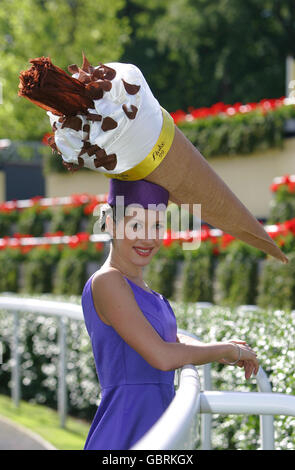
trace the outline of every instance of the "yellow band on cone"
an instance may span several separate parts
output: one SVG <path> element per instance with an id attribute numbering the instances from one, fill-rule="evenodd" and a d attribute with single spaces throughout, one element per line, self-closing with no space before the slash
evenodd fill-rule
<path id="1" fill-rule="evenodd" d="M 148 175 L 162 162 L 164 158 L 167 154 L 172 144 L 175 132 L 175 128 L 174 121 L 172 117 L 165 109 L 161 107 L 163 115 L 163 123 L 161 132 L 159 137 L 156 143 L 153 148 L 147 156 L 138 164 L 134 167 L 128 170 L 118 174 L 110 174 L 104 173 L 107 177 L 116 179 L 133 181 L 134 180 L 144 179 Z"/>

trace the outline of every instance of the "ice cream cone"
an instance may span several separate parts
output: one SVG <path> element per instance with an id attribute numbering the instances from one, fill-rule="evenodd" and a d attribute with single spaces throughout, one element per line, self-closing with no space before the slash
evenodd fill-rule
<path id="1" fill-rule="evenodd" d="M 110 63 L 93 67 L 83 53 L 83 63 L 81 68 L 74 64 L 69 66 L 70 76 L 52 63 L 50 57 L 31 59 L 31 68 L 20 75 L 19 94 L 47 111 L 54 134 L 48 141 L 53 150 L 62 157 L 64 165 L 72 172 L 84 166 L 94 171 L 101 172 L 107 177 L 130 181 L 143 179 L 159 185 L 169 191 L 169 199 L 178 204 L 189 204 L 190 212 L 193 213 L 193 204 L 201 204 L 201 216 L 202 220 L 286 263 L 288 259 L 267 233 L 263 227 L 217 174 L 201 154 L 175 125 L 169 113 L 162 108 L 152 92 L 141 71 L 134 64 Z"/>

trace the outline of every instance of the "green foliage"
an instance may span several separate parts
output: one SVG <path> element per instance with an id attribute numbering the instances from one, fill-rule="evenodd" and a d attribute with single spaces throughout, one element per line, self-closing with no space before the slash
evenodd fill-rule
<path id="1" fill-rule="evenodd" d="M 43 235 L 44 231 L 44 222 L 51 219 L 51 213 L 50 209 L 45 209 L 36 204 L 30 207 L 25 208 L 19 212 L 17 224 L 17 229 L 16 231 L 22 234 L 27 234 L 31 235 L 35 237 L 39 237 Z"/>
<path id="2" fill-rule="evenodd" d="M 263 264 L 263 268 L 259 279 L 257 305 L 263 308 L 290 309 L 295 309 L 295 252 L 288 254 L 289 262 L 286 266 L 275 259 L 267 259 Z"/>
<path id="3" fill-rule="evenodd" d="M 287 106 L 283 106 L 284 110 L 280 109 L 263 114 L 261 110 L 255 110 L 244 114 L 240 113 L 230 117 L 226 116 L 216 116 L 185 122 L 179 122 L 178 127 L 186 136 L 200 151 L 205 157 L 210 157 L 219 155 L 246 154 L 256 151 L 262 151 L 274 147 L 284 148 L 284 123 L 287 118 L 291 116 L 295 117 L 295 107 Z"/>
<path id="4" fill-rule="evenodd" d="M 254 102 L 266 97 L 281 97 L 285 92 L 285 58 L 289 53 L 294 56 L 295 32 L 294 24 L 295 12 L 289 3 L 264 0 L 260 2 L 237 0 L 164 0 L 160 2 L 155 0 L 129 0 L 123 13 L 130 18 L 132 33 L 121 60 L 127 62 L 136 63 L 142 70 L 152 90 L 161 104 L 170 111 L 195 107 L 207 106 L 220 101 L 227 103 L 244 102 Z"/>
<path id="5" fill-rule="evenodd" d="M 83 211 L 84 207 L 83 205 L 77 206 L 71 205 L 66 206 L 61 206 L 57 207 L 52 211 L 53 213 L 50 226 L 50 232 L 54 233 L 58 231 L 62 231 L 66 235 L 73 235 L 79 232 L 81 220 L 84 214 Z"/>
<path id="6" fill-rule="evenodd" d="M 18 292 L 19 288 L 19 264 L 23 256 L 17 251 L 12 248 L 8 248 L 0 251 L 0 292 L 10 291 L 11 292 Z"/>
<path id="7" fill-rule="evenodd" d="M 269 216 L 267 220 L 267 224 L 274 224 L 282 222 L 284 222 L 293 218 L 294 218 L 295 212 L 295 198 L 293 194 L 293 198 L 288 199 L 283 201 L 272 200 L 270 203 L 270 211 Z"/>
<path id="8" fill-rule="evenodd" d="M 235 239 L 227 248 L 226 252 L 219 258 L 215 273 L 214 300 L 218 305 L 224 305 L 231 306 L 256 304 L 258 276 L 259 258 L 263 256 L 259 250 Z"/>
<path id="9" fill-rule="evenodd" d="M 18 211 L 12 211 L 8 212 L 0 211 L 0 237 L 9 236 L 11 235 L 11 230 L 12 224 L 13 224 L 17 221 L 18 217 Z"/>
<path id="10" fill-rule="evenodd" d="M 144 273 L 145 278 L 152 289 L 159 292 L 167 298 L 173 298 L 175 294 L 174 288 L 174 284 L 179 264 L 183 258 L 183 251 L 181 247 L 177 242 L 167 247 L 164 245 L 161 246 L 157 254 L 146 267 Z"/>
<path id="11" fill-rule="evenodd" d="M 182 296 L 182 300 L 186 302 L 199 302 L 204 301 L 209 302 L 213 302 L 213 275 L 215 263 L 215 259 L 213 253 L 213 247 L 211 242 L 203 242 L 197 251 L 189 250 L 184 251 L 183 283 Z"/>
<path id="12" fill-rule="evenodd" d="M 110 62 L 119 59 L 129 34 L 128 18 L 118 18 L 118 13 L 125 4 L 125 0 L 102 0 L 95 2 L 88 0 L 49 0 L 45 1 L 35 0 L 2 0 L 0 15 L 0 61 L 1 65 L 0 78 L 3 88 L 3 103 L 0 107 L 0 119 L 1 123 L 0 138 L 8 138 L 13 139 L 17 136 L 25 140 L 40 140 L 46 132 L 51 131 L 48 117 L 45 111 L 17 95 L 19 79 L 19 73 L 30 66 L 29 59 L 44 56 L 49 56 L 54 64 L 65 70 L 69 64 L 75 63 L 80 66 L 82 62 L 82 50 L 86 55 L 89 61 L 95 66 L 102 62 Z"/>
<path id="13" fill-rule="evenodd" d="M 77 256 L 76 251 L 74 255 L 71 256 L 67 249 L 67 254 L 61 257 L 61 259 L 57 267 L 55 281 L 54 293 L 59 294 L 76 294 L 81 293 L 86 281 L 86 258 L 82 256 Z"/>
<path id="14" fill-rule="evenodd" d="M 277 191 L 275 191 L 274 196 L 270 204 L 270 213 L 267 222 L 269 224 L 275 224 L 280 222 L 284 222 L 293 218 L 295 214 L 295 193 L 290 192 L 287 185 L 282 185 L 278 187 Z"/>
<path id="15" fill-rule="evenodd" d="M 60 255 L 58 246 L 51 245 L 50 248 L 38 247 L 33 248 L 30 252 L 26 254 L 25 260 L 23 264 L 23 285 L 22 292 L 35 293 L 52 292 L 53 286 L 54 267 Z"/>
<path id="16" fill-rule="evenodd" d="M 98 263 L 102 260 L 103 252 L 95 251 L 95 246 L 91 241 L 88 246 L 82 245 L 81 247 L 73 248 L 67 246 L 62 250 L 60 259 L 57 265 L 54 280 L 54 284 L 52 292 L 56 294 L 77 295 L 81 295 L 88 276 L 87 271 L 87 262 L 93 261 Z"/>

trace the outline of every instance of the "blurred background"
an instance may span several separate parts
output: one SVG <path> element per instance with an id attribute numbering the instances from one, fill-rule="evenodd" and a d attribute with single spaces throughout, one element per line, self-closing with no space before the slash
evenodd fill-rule
<path id="1" fill-rule="evenodd" d="M 172 304 L 178 319 L 178 326 L 200 335 L 205 341 L 244 336 L 261 352 L 263 365 L 271 379 L 275 391 L 295 394 L 294 374 L 289 365 L 295 363 L 294 341 L 295 333 L 295 51 L 295 0 L 96 0 L 2 0 L 0 6 L 0 293 L 4 295 L 64 300 L 80 305 L 82 289 L 87 279 L 104 261 L 109 251 L 109 241 L 96 235 L 97 205 L 106 200 L 109 181 L 105 176 L 84 168 L 72 174 L 66 170 L 57 154 L 53 154 L 47 142 L 52 130 L 46 112 L 17 95 L 20 71 L 30 68 L 29 59 L 48 55 L 54 64 L 66 71 L 69 64 L 82 65 L 82 50 L 92 65 L 117 61 L 135 64 L 141 69 L 156 98 L 171 114 L 175 122 L 239 198 L 260 221 L 290 259 L 288 266 L 206 224 L 202 224 L 201 247 L 196 252 L 182 250 L 182 241 L 190 241 L 190 233 L 175 236 L 169 224 L 162 248 L 146 269 L 145 278 L 151 288 L 164 294 Z M 11 340 L 15 325 L 13 317 L 0 309 L 0 415 L 9 417 L 41 433 L 58 448 L 81 448 L 100 397 L 91 351 L 83 323 L 68 319 L 66 393 L 69 415 L 82 421 L 68 421 L 60 427 L 53 416 L 45 417 L 45 405 L 52 411 L 58 408 L 58 321 L 31 313 L 20 318 L 19 396 L 24 398 L 21 408 L 17 398 L 12 405 L 9 397 L 13 390 L 13 345 Z M 259 444 L 258 417 L 223 417 L 214 420 L 214 448 L 256 448 Z M 241 372 L 235 372 L 219 364 L 215 366 L 215 386 L 243 390 Z M 287 417 L 276 421 L 276 437 L 281 448 L 295 448 L 294 426 Z M 261 309 L 246 316 L 240 305 L 253 305 Z M 206 309 L 199 309 L 200 302 L 208 303 Z"/>

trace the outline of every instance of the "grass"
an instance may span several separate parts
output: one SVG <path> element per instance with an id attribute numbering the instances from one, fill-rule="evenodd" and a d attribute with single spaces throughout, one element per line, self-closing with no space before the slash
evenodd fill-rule
<path id="1" fill-rule="evenodd" d="M 71 417 L 67 417 L 66 422 L 66 427 L 62 429 L 59 425 L 59 414 L 54 410 L 42 405 L 29 403 L 25 401 L 20 401 L 20 405 L 17 409 L 9 396 L 0 395 L 0 415 L 6 417 L 38 434 L 59 450 L 82 450 L 90 427 L 90 423 Z"/>

